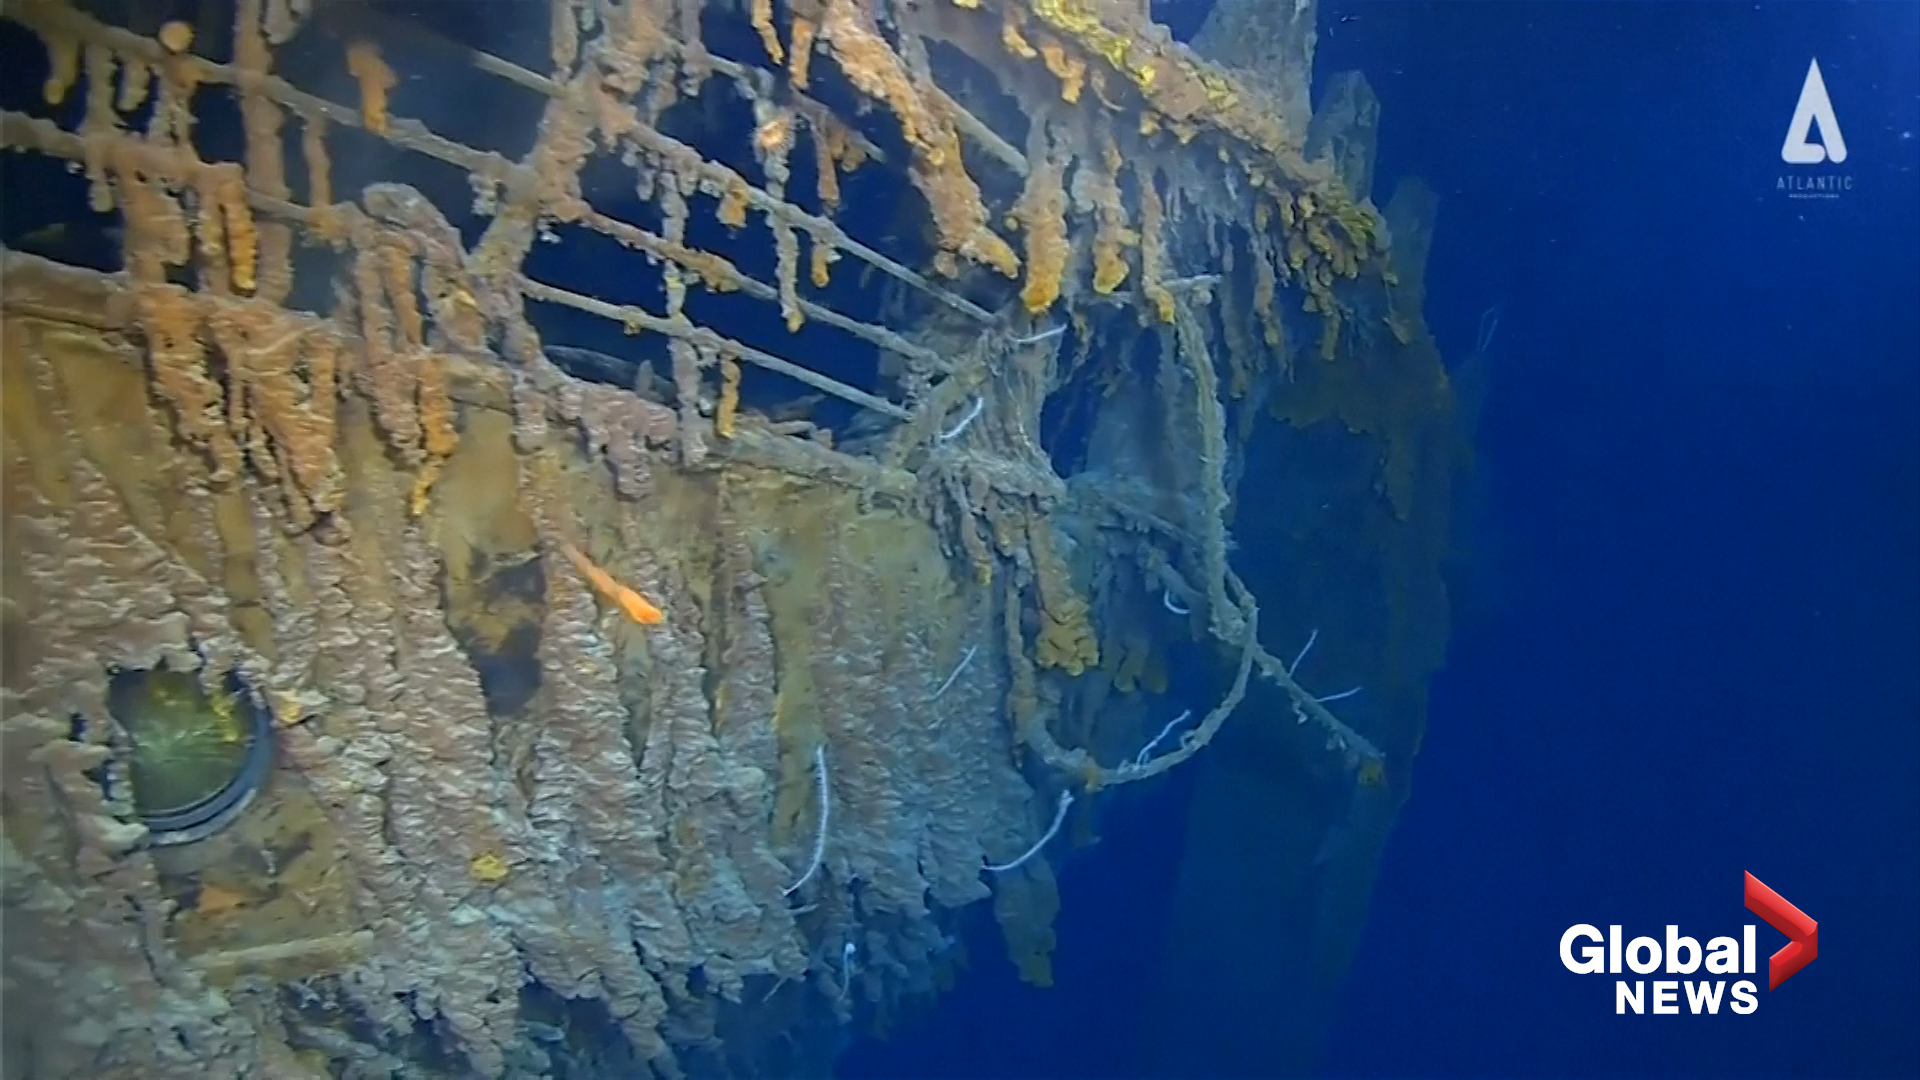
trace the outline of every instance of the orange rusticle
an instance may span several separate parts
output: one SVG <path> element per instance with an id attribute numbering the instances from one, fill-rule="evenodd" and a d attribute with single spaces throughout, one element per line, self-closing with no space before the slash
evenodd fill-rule
<path id="1" fill-rule="evenodd" d="M 367 130 L 377 135 L 384 135 L 388 129 L 388 94 L 399 82 L 395 74 L 382 58 L 378 46 L 369 41 L 362 40 L 352 43 L 348 48 L 347 55 L 349 72 L 357 82 L 360 91 L 362 121 Z"/>
<path id="2" fill-rule="evenodd" d="M 633 622 L 649 626 L 658 625 L 664 622 L 663 612 L 633 589 L 623 584 L 572 545 L 562 542 L 559 547 L 598 594 L 617 607 Z"/>

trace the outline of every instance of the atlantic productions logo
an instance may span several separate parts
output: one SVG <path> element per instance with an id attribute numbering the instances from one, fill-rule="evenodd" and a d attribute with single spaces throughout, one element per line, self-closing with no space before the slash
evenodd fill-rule
<path id="1" fill-rule="evenodd" d="M 1853 187 L 1853 177 L 1839 168 L 1849 155 L 1842 130 L 1817 59 L 1810 62 L 1781 150 L 1781 159 L 1788 167 L 1776 180 L 1776 191 L 1792 199 L 1837 199 Z"/>
<path id="2" fill-rule="evenodd" d="M 1559 957 L 1565 969 L 1577 975 L 1613 975 L 1615 1014 L 1717 1015 L 1723 1006 L 1735 1015 L 1750 1015 L 1758 1010 L 1760 998 L 1756 982 L 1740 976 L 1756 976 L 1757 925 L 1740 925 L 1738 935 L 1713 936 L 1706 941 L 1681 933 L 1678 924 L 1665 925 L 1663 937 L 1637 936 L 1625 941 L 1621 924 L 1610 925 L 1604 935 L 1598 927 L 1585 923 L 1572 925 L 1560 936 Z M 1787 943 L 1768 958 L 1767 977 L 1769 994 L 1818 956 L 1818 923 L 1749 873 L 1744 875 L 1744 906 L 1787 937 Z M 1632 976 L 1692 976 L 1687 978 L 1626 978 Z"/>

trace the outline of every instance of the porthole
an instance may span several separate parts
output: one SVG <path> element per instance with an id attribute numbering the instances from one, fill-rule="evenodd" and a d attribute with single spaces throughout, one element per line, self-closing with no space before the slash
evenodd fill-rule
<path id="1" fill-rule="evenodd" d="M 108 686 L 109 708 L 129 741 L 129 778 L 133 805 L 140 820 L 150 829 L 149 843 L 159 846 L 183 844 L 205 839 L 235 821 L 265 781 L 272 764 L 274 735 L 271 715 L 237 675 L 229 673 L 211 695 L 202 686 L 198 675 L 161 669 L 115 672 Z"/>

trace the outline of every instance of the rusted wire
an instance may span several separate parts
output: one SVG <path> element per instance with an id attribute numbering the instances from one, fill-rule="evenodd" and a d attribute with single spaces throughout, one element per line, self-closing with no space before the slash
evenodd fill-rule
<path id="1" fill-rule="evenodd" d="M 663 318 L 631 305 L 614 304 L 519 275 L 516 280 L 522 295 L 528 299 L 561 305 L 627 325 L 686 340 L 696 345 L 743 359 L 884 415 L 903 420 L 912 415 L 904 407 L 816 372 L 799 364 L 725 337 L 712 330 L 684 318 Z"/>
<path id="2" fill-rule="evenodd" d="M 320 115 L 338 125 L 366 130 L 359 111 L 306 92 L 276 75 L 262 76 L 191 54 L 169 55 L 157 42 L 60 4 L 30 3 L 5 9 L 4 17 L 32 28 L 70 35 L 85 43 L 97 44 L 156 65 L 165 62 L 188 64 L 197 83 L 231 85 L 245 92 L 259 93 L 295 111 L 309 115 Z M 635 133 L 636 140 L 661 153 L 683 161 L 698 161 L 698 170 L 712 182 L 743 193 L 752 207 L 807 232 L 815 241 L 830 244 L 940 302 L 984 324 L 994 321 L 991 313 L 940 287 L 910 268 L 853 239 L 838 224 L 771 195 L 726 166 L 708 160 L 693 147 L 644 126 Z M 433 133 L 419 120 L 393 116 L 383 132 L 370 132 L 398 147 L 417 152 L 494 181 L 505 181 L 516 166 L 501 154 L 480 150 Z M 518 66 L 499 59 L 496 73 Z M 518 70 L 534 80 L 540 77 L 522 68 Z"/>

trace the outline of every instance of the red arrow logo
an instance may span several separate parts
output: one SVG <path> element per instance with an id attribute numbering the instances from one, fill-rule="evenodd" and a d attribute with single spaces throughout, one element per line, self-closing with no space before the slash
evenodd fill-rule
<path id="1" fill-rule="evenodd" d="M 1769 990 L 1773 990 L 1817 957 L 1818 947 L 1817 923 L 1750 873 L 1745 873 L 1745 906 L 1788 937 L 1790 942 L 1769 957 Z"/>

